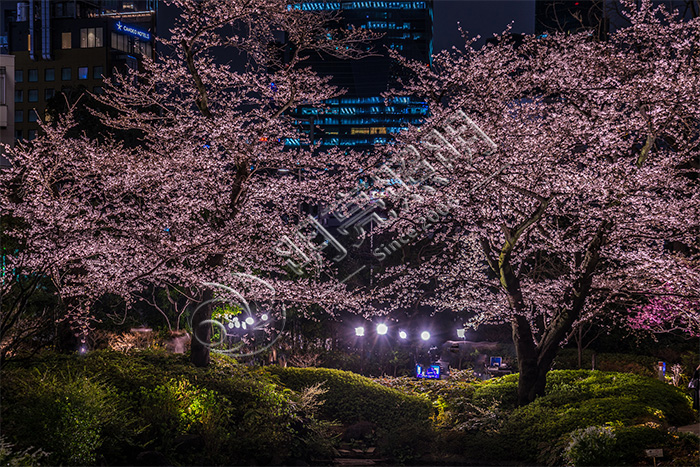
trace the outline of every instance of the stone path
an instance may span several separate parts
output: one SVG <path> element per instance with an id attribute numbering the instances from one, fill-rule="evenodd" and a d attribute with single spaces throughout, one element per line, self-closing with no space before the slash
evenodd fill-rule
<path id="1" fill-rule="evenodd" d="M 693 433 L 699 436 L 700 436 L 700 423 L 695 424 L 681 427 L 677 427 L 679 432 L 684 432 Z"/>

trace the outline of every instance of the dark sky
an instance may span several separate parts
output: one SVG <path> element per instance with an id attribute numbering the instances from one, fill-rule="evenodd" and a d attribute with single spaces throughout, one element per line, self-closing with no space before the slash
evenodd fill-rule
<path id="1" fill-rule="evenodd" d="M 492 37 L 494 33 L 499 34 L 506 28 L 509 23 L 513 21 L 513 32 L 530 34 L 534 33 L 534 22 L 535 0 L 434 0 L 434 49 L 435 53 L 443 49 L 450 48 L 454 45 L 461 47 L 464 42 L 460 36 L 457 26 L 458 21 L 470 36 L 482 35 L 478 44 L 483 44 L 486 39 Z"/>

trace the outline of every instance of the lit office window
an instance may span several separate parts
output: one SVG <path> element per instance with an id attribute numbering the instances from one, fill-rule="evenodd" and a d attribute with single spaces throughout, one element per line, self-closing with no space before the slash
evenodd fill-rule
<path id="1" fill-rule="evenodd" d="M 70 32 L 63 32 L 61 36 L 62 40 L 62 49 L 71 49 L 72 47 L 72 33 Z"/>
<path id="2" fill-rule="evenodd" d="M 93 79 L 102 79 L 103 71 L 103 67 L 101 66 L 94 66 L 93 69 Z"/>
<path id="3" fill-rule="evenodd" d="M 103 28 L 82 28 L 80 31 L 80 48 L 94 48 L 103 46 Z"/>
<path id="4" fill-rule="evenodd" d="M 79 67 L 78 70 L 78 78 L 79 80 L 83 80 L 88 79 L 88 67 Z"/>
<path id="5" fill-rule="evenodd" d="M 21 110 L 16 110 L 15 113 L 15 123 L 19 123 L 23 122 L 23 111 Z"/>
<path id="6" fill-rule="evenodd" d="M 23 102 L 23 90 L 15 90 L 15 101 L 16 103 L 20 103 Z"/>
<path id="7" fill-rule="evenodd" d="M 28 72 L 28 81 L 31 82 L 37 82 L 38 80 L 38 70 L 36 69 L 30 69 Z"/>
<path id="8" fill-rule="evenodd" d="M 20 83 L 23 82 L 23 70 L 15 70 L 15 81 L 16 83 Z"/>
<path id="9" fill-rule="evenodd" d="M 63 81 L 67 81 L 71 80 L 71 68 L 62 68 L 62 79 Z"/>
<path id="10" fill-rule="evenodd" d="M 52 88 L 49 88 L 45 89 L 45 100 L 47 101 L 53 98 L 55 94 L 55 90 Z"/>
<path id="11" fill-rule="evenodd" d="M 36 89 L 30 89 L 28 92 L 28 102 L 38 102 L 38 90 Z"/>
<path id="12" fill-rule="evenodd" d="M 45 68 L 45 81 L 54 81 L 55 79 L 55 69 L 51 68 L 47 68 L 46 70 Z"/>

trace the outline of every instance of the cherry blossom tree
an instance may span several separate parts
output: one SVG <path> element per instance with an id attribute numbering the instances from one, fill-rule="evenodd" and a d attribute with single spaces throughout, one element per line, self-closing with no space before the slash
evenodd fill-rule
<path id="1" fill-rule="evenodd" d="M 631 25 L 614 33 L 608 42 L 597 42 L 587 33 L 528 38 L 516 49 L 505 33 L 498 42 L 476 51 L 467 39 L 465 48 L 435 55 L 432 68 L 396 57 L 413 73 L 398 92 L 422 97 L 432 105 L 433 116 L 423 127 L 410 130 L 396 147 L 387 148 L 389 164 L 376 174 L 375 183 L 381 184 L 388 174 L 412 182 L 385 187 L 385 201 L 398 211 L 396 219 L 389 219 L 380 226 L 403 240 L 414 237 L 429 220 L 434 227 L 417 242 L 415 260 L 403 264 L 387 261 L 383 281 L 372 292 L 372 299 L 382 299 L 385 311 L 421 304 L 444 310 L 470 313 L 472 324 L 509 322 L 519 360 L 518 402 L 525 405 L 544 393 L 546 377 L 559 347 L 575 328 L 611 304 L 637 297 L 652 297 L 665 285 L 675 300 L 697 301 L 700 288 L 700 270 L 687 266 L 698 250 L 700 230 L 700 191 L 698 181 L 700 103 L 700 20 L 682 21 L 663 9 L 628 1 L 626 13 Z M 665 242 L 680 242 L 691 247 L 690 258 L 664 249 Z M 439 219 L 433 211 L 439 205 L 450 207 L 448 215 Z M 422 175 L 409 177 L 405 166 Z M 698 309 L 686 309 L 697 321 Z"/>
<path id="2" fill-rule="evenodd" d="M 3 214 L 22 221 L 24 226 L 7 233 L 23 240 L 24 246 L 8 259 L 17 276 L 34 272 L 50 277 L 69 311 L 66 317 L 82 332 L 90 326 L 92 304 L 103 294 L 116 294 L 130 303 L 150 287 L 179 288 L 205 304 L 213 300 L 213 282 L 239 287 L 232 273 L 264 274 L 274 286 L 280 300 L 327 305 L 329 313 L 351 300 L 340 283 L 316 284 L 314 279 L 285 280 L 286 270 L 273 247 L 283 232 L 290 231 L 301 201 L 330 199 L 346 181 L 344 169 L 355 157 L 337 150 L 324 153 L 313 148 L 284 150 L 283 138 L 300 136 L 284 112 L 301 104 L 322 105 L 323 100 L 343 94 L 304 64 L 311 53 L 320 53 L 351 59 L 365 57 L 365 42 L 375 36 L 365 31 L 333 29 L 334 14 L 293 10 L 283 0 L 248 0 L 229 2 L 214 0 L 173 0 L 182 13 L 169 39 L 159 39 L 167 52 L 154 61 L 143 56 L 143 70 L 115 74 L 104 82 L 104 96 L 93 96 L 112 111 L 93 110 L 104 126 L 104 133 L 96 140 L 85 135 L 71 138 L 80 128 L 69 111 L 52 126 L 43 125 L 44 136 L 10 150 L 13 167 L 2 173 L 1 205 Z M 211 327 L 205 324 L 212 313 L 212 305 L 199 307 L 193 318 L 192 360 L 199 367 L 208 364 Z M 125 144 L 116 137 L 123 130 L 138 135 L 139 145 Z M 251 285 L 247 299 L 264 298 L 269 290 Z M 241 72 L 224 56 L 245 63 Z M 283 168 L 296 176 L 278 174 Z"/>

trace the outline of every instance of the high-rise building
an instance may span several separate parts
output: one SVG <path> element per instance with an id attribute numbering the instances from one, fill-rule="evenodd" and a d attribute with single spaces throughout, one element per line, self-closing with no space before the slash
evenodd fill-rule
<path id="1" fill-rule="evenodd" d="M 14 114 L 14 57 L 10 55 L 6 55 L 0 54 L 0 142 L 4 145 L 0 147 L 0 168 L 10 163 L 4 156 L 5 148 L 4 144 L 12 146 L 14 142 L 13 138 L 14 132 L 14 120 L 12 117 Z"/>
<path id="2" fill-rule="evenodd" d="M 344 29 L 352 27 L 371 30 L 383 34 L 381 38 L 367 45 L 380 55 L 356 60 L 343 60 L 318 54 L 312 57 L 309 63 L 315 71 L 324 76 L 333 75 L 331 83 L 349 91 L 341 97 L 327 100 L 323 109 L 306 106 L 300 107 L 289 114 L 305 129 L 308 139 L 326 146 L 363 146 L 368 147 L 389 142 L 393 135 L 406 128 L 409 124 L 420 125 L 428 112 L 428 105 L 413 97 L 396 98 L 387 105 L 381 95 L 405 72 L 388 55 L 387 49 L 397 50 L 407 58 L 422 61 L 429 67 L 432 53 L 433 25 L 433 0 L 418 1 L 294 1 L 287 8 L 308 11 L 339 11 L 342 17 L 337 26 Z M 286 140 L 287 146 L 302 145 L 304 141 Z"/>
<path id="3" fill-rule="evenodd" d="M 609 22 L 606 10 L 606 0 L 535 0 L 535 34 L 540 36 L 557 31 L 567 33 L 574 33 L 593 29 L 595 37 L 602 40 L 606 38 L 609 30 Z"/>
<path id="4" fill-rule="evenodd" d="M 4 9 L 3 13 L 9 51 L 15 58 L 14 80 L 15 84 L 14 97 L 14 139 L 33 139 L 37 135 L 39 119 L 49 119 L 46 112 L 47 103 L 62 92 L 79 93 L 85 90 L 95 93 L 101 93 L 103 77 L 111 75 L 113 69 L 136 68 L 143 55 L 153 58 L 153 41 L 156 29 L 157 0 L 127 1 L 106 0 L 96 1 L 72 0 L 68 1 L 30 0 L 17 2 L 12 9 Z"/>

